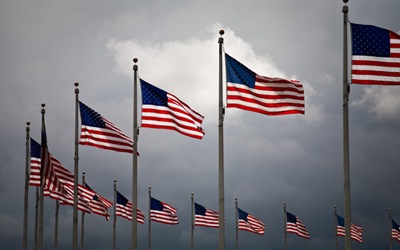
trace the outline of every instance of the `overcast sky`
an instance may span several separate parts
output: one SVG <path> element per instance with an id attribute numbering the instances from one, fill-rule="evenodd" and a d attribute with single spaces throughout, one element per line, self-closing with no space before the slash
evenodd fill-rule
<path id="1" fill-rule="evenodd" d="M 296 79 L 303 83 L 305 91 L 306 114 L 272 117 L 234 109 L 227 109 L 224 123 L 225 171 L 226 250 L 235 247 L 235 222 L 234 199 L 238 198 L 240 208 L 261 219 L 266 225 L 265 235 L 261 236 L 243 231 L 239 233 L 239 249 L 283 249 L 284 216 L 282 203 L 287 202 L 287 210 L 300 218 L 309 230 L 311 240 L 288 234 L 288 249 L 335 249 L 335 222 L 333 206 L 337 206 L 339 215 L 344 216 L 342 115 L 343 2 L 339 0 L 225 1 L 194 0 L 146 1 L 58 1 L 0 0 L 0 112 L 2 119 L 0 134 L 0 196 L 3 202 L 0 208 L 0 241 L 3 249 L 22 249 L 26 121 L 31 121 L 31 137 L 40 141 L 40 103 L 46 103 L 46 125 L 50 152 L 73 172 L 75 108 L 74 82 L 79 81 L 80 100 L 113 122 L 128 135 L 132 137 L 133 115 L 133 58 L 138 57 L 139 77 L 175 95 L 205 116 L 204 124 L 205 136 L 201 141 L 167 130 L 141 128 L 138 143 L 138 208 L 148 216 L 148 187 L 152 186 L 152 196 L 177 208 L 180 224 L 174 226 L 152 223 L 152 247 L 157 250 L 190 249 L 190 193 L 194 193 L 196 202 L 218 212 L 218 30 L 225 29 L 224 50 L 260 75 Z M 375 250 L 389 248 L 388 208 L 392 209 L 393 219 L 400 223 L 399 175 L 400 121 L 400 87 L 351 86 L 349 114 L 352 222 L 364 228 L 364 243 L 353 242 L 353 249 Z M 131 200 L 132 186 L 132 157 L 128 154 L 107 151 L 92 147 L 80 146 L 79 176 L 85 170 L 87 183 L 101 195 L 113 201 L 113 180 L 117 179 L 118 190 Z M 371 24 L 400 32 L 400 2 L 396 0 L 349 0 L 349 20 L 356 23 Z M 112 221 L 96 215 L 87 215 L 85 222 L 85 249 L 110 249 L 112 245 Z M 72 249 L 72 206 L 61 206 L 59 218 L 59 250 Z M 195 249 L 218 249 L 218 229 L 195 227 Z M 52 249 L 54 238 L 54 201 L 47 198 L 45 204 L 44 249 Z M 117 249 L 129 249 L 131 245 L 131 222 L 117 218 Z M 29 249 L 33 249 L 34 205 L 34 188 L 29 188 Z M 147 249 L 147 223 L 138 226 L 138 249 Z M 339 238 L 339 246 L 343 248 L 345 238 Z M 394 249 L 400 249 L 399 242 L 394 242 Z"/>

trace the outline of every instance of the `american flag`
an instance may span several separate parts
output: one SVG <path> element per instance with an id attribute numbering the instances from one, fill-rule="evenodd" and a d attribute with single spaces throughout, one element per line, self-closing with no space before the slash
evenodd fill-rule
<path id="1" fill-rule="evenodd" d="M 32 186 L 40 186 L 40 178 L 41 158 L 41 145 L 37 142 L 31 138 L 30 141 L 30 166 L 29 185 Z"/>
<path id="2" fill-rule="evenodd" d="M 44 195 L 60 201 L 60 205 L 73 205 L 74 199 L 73 191 L 74 179 L 74 175 L 61 164 L 46 148 L 46 152 L 45 156 L 49 158 L 47 170 L 44 177 L 45 182 L 44 189 Z M 30 184 L 32 186 L 40 186 L 41 153 L 41 146 L 38 142 L 31 138 L 31 161 Z M 79 194 L 78 199 L 78 209 L 87 213 L 91 213 L 89 206 L 80 195 L 85 192 L 84 187 L 78 185 L 78 190 Z"/>
<path id="3" fill-rule="evenodd" d="M 268 115 L 304 114 L 305 112 L 304 92 L 302 84 L 296 80 L 289 80 L 278 78 L 272 78 L 258 75 L 241 63 L 226 53 L 225 54 L 227 89 L 227 108 L 236 108 Z"/>
<path id="4" fill-rule="evenodd" d="M 286 225 L 286 231 L 289 233 L 297 234 L 299 236 L 308 239 L 310 239 L 310 236 L 308 231 L 305 226 L 300 219 L 296 216 L 288 212 L 286 212 L 286 216 L 287 220 Z"/>
<path id="5" fill-rule="evenodd" d="M 109 201 L 103 197 L 98 194 L 85 183 L 84 187 L 88 190 L 94 193 L 88 200 L 85 199 L 91 209 L 93 213 L 102 216 L 104 216 L 108 221 L 110 217 L 109 215 L 108 208 L 112 206 L 113 204 Z M 86 197 L 83 194 L 82 197 Z"/>
<path id="6" fill-rule="evenodd" d="M 116 151 L 120 152 L 133 153 L 133 140 L 127 136 L 118 128 L 111 122 L 92 109 L 87 106 L 81 102 L 79 102 L 80 106 L 81 124 L 82 122 L 80 139 L 79 143 L 82 145 L 88 145 L 104 149 Z"/>
<path id="7" fill-rule="evenodd" d="M 352 239 L 361 243 L 362 242 L 363 242 L 362 234 L 363 232 L 363 228 L 352 223 L 351 224 L 351 239 Z M 345 223 L 344 218 L 340 217 L 342 216 L 337 215 L 337 235 L 345 237 Z"/>
<path id="8" fill-rule="evenodd" d="M 177 210 L 168 204 L 151 197 L 150 206 L 150 220 L 153 221 L 172 225 L 179 224 L 178 218 L 176 214 Z"/>
<path id="9" fill-rule="evenodd" d="M 174 130 L 184 135 L 198 139 L 202 139 L 204 135 L 204 132 L 201 126 L 203 121 L 204 117 L 192 109 L 190 107 L 175 96 L 160 89 L 152 85 L 141 79 L 140 79 L 142 94 L 142 127 Z"/>
<path id="10" fill-rule="evenodd" d="M 197 203 L 194 203 L 195 209 L 195 216 L 194 225 L 197 226 L 203 226 L 207 227 L 218 228 L 219 226 L 219 213 L 211 210 Z"/>
<path id="11" fill-rule="evenodd" d="M 239 230 L 243 230 L 261 235 L 263 235 L 265 231 L 265 225 L 261 220 L 254 216 L 238 208 L 238 228 Z"/>
<path id="12" fill-rule="evenodd" d="M 121 194 L 117 191 L 117 197 L 116 212 L 116 216 L 119 216 L 129 220 L 132 221 L 132 207 L 133 207 L 131 202 Z M 143 224 L 144 224 L 144 220 L 145 218 L 143 213 L 138 209 L 137 210 L 137 222 Z"/>
<path id="13" fill-rule="evenodd" d="M 370 25 L 352 24 L 351 23 L 352 41 L 352 83 L 357 84 L 391 85 L 400 85 L 400 35 L 392 31 L 382 28 Z"/>
<path id="14" fill-rule="evenodd" d="M 391 238 L 400 241 L 400 228 L 398 224 L 392 219 L 392 223 Z"/>

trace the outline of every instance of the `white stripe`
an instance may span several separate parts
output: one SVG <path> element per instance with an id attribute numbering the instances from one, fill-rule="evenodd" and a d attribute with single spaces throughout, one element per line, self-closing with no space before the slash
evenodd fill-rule
<path id="1" fill-rule="evenodd" d="M 352 77 L 352 79 L 363 80 L 368 80 L 383 81 L 387 81 L 400 82 L 400 77 L 381 76 L 369 75 L 361 75 L 353 74 Z"/>
<path id="2" fill-rule="evenodd" d="M 390 38 L 390 43 L 393 44 L 400 44 L 400 39 L 392 38 L 391 40 Z"/>
<path id="3" fill-rule="evenodd" d="M 383 57 L 367 56 L 363 56 L 353 55 L 352 58 L 353 62 L 355 60 L 372 61 L 387 62 L 396 63 L 400 63 L 400 58 Z"/>
<path id="4" fill-rule="evenodd" d="M 228 87 L 232 87 L 245 90 L 250 91 L 255 94 L 264 95 L 278 96 L 279 95 L 288 95 L 296 97 L 304 97 L 304 94 L 288 90 L 282 91 L 267 91 L 259 90 L 247 87 L 246 85 L 241 84 L 237 84 L 229 82 L 227 83 Z M 258 100 L 261 100 L 268 103 L 281 102 L 282 99 L 274 99 L 258 98 Z M 248 97 L 254 99 L 254 97 L 255 96 L 247 94 L 241 93 L 240 94 Z M 232 89 L 230 92 L 228 89 L 228 96 L 232 91 Z M 256 83 L 257 85 L 261 85 L 262 86 L 264 84 L 260 84 Z M 235 92 L 237 92 L 238 91 L 233 91 Z"/>
<path id="5" fill-rule="evenodd" d="M 366 70 L 373 71 L 390 72 L 400 72 L 400 64 L 399 67 L 380 66 L 364 65 L 352 65 L 352 69 L 355 70 Z"/>

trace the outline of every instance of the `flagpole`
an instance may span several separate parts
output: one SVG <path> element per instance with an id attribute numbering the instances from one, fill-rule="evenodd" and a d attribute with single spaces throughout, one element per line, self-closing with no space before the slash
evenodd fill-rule
<path id="1" fill-rule="evenodd" d="M 391 210 L 389 207 L 388 211 L 389 219 L 389 242 L 390 250 L 392 250 L 392 239 L 391 235 L 392 229 L 392 221 L 391 214 Z"/>
<path id="2" fill-rule="evenodd" d="M 113 217 L 113 248 L 111 249 L 116 250 L 116 213 L 117 197 L 117 192 L 116 188 L 117 184 L 117 180 L 115 178 L 114 181 L 114 200 Z"/>
<path id="3" fill-rule="evenodd" d="M 335 230 L 335 240 L 336 250 L 338 250 L 338 243 L 337 228 L 337 209 L 335 204 L 334 207 L 334 218 L 336 227 Z"/>
<path id="4" fill-rule="evenodd" d="M 39 222 L 38 231 L 39 229 L 38 236 L 38 250 L 42 250 L 43 248 L 43 220 L 44 212 L 43 214 L 44 198 L 44 194 L 43 196 L 44 190 L 44 160 L 42 159 L 43 155 L 43 150 L 41 150 L 41 169 L 40 173 L 41 177 L 40 180 L 41 185 L 39 199 Z M 45 119 L 45 104 L 43 103 L 41 104 L 42 110 L 41 108 L 42 120 L 42 134 L 43 132 Z M 43 133 L 42 136 L 41 146 L 42 148 L 44 147 L 43 142 Z"/>
<path id="5" fill-rule="evenodd" d="M 236 242 L 236 250 L 240 249 L 239 248 L 239 244 L 238 239 L 239 239 L 238 232 L 239 234 L 238 229 L 239 225 L 238 218 L 238 200 L 239 199 L 235 198 L 235 203 L 236 219 L 236 234 L 235 238 Z"/>
<path id="6" fill-rule="evenodd" d="M 81 222 L 81 250 L 84 250 L 84 226 L 85 212 L 82 211 Z M 85 173 L 83 170 L 82 175 L 82 185 L 85 186 Z"/>
<path id="7" fill-rule="evenodd" d="M 284 204 L 284 250 L 288 249 L 287 248 L 287 219 L 286 206 L 286 202 L 282 203 Z"/>
<path id="8" fill-rule="evenodd" d="M 191 193 L 191 209 L 192 207 L 191 212 L 191 250 L 194 250 L 194 193 Z"/>
<path id="9" fill-rule="evenodd" d="M 138 185 L 137 170 L 137 143 L 139 130 L 138 132 L 137 109 L 137 75 L 138 67 L 136 64 L 138 61 L 137 57 L 132 60 L 134 61 L 133 69 L 134 75 L 133 106 L 133 160 L 132 183 L 132 250 L 136 250 L 137 248 L 137 191 Z"/>
<path id="10" fill-rule="evenodd" d="M 150 185 L 148 189 L 149 197 L 149 204 L 148 221 L 148 250 L 151 250 L 151 221 L 150 217 L 151 211 L 150 213 L 151 209 L 151 187 Z"/>
<path id="11" fill-rule="evenodd" d="M 39 211 L 40 193 L 40 187 L 37 186 L 36 188 L 35 203 L 35 222 L 34 239 L 34 250 L 38 250 L 38 233 L 39 215 Z M 41 173 L 41 170 L 40 171 Z"/>
<path id="12" fill-rule="evenodd" d="M 351 209 L 350 186 L 350 171 L 349 148 L 349 135 L 348 114 L 348 110 L 349 96 L 350 86 L 348 81 L 348 77 L 347 38 L 348 14 L 348 8 L 347 4 L 348 0 L 343 0 L 344 4 L 342 11 L 343 13 L 343 144 L 344 176 L 344 200 L 345 230 L 345 250 L 351 250 Z"/>
<path id="13" fill-rule="evenodd" d="M 78 170 L 79 158 L 79 148 L 78 143 L 79 141 L 78 136 L 79 138 L 78 131 L 78 123 L 79 101 L 79 87 L 78 89 L 79 83 L 77 82 L 74 83 L 75 89 L 75 94 L 76 98 L 75 105 L 75 142 L 74 163 L 74 195 L 73 216 L 73 250 L 77 250 L 78 240 L 78 209 L 77 211 L 78 205 L 78 180 L 79 174 Z"/>
<path id="14" fill-rule="evenodd" d="M 224 197 L 224 150 L 223 129 L 224 112 L 225 112 L 223 105 L 223 40 L 224 42 L 222 35 L 224 34 L 224 30 L 220 30 L 219 33 L 221 36 L 218 41 L 219 45 L 219 126 L 218 124 L 219 130 L 219 250 L 225 250 L 225 227 L 224 220 L 225 216 Z"/>
<path id="15" fill-rule="evenodd" d="M 24 213 L 23 232 L 23 250 L 27 250 L 27 246 L 28 228 L 28 204 L 29 184 L 30 163 L 30 121 L 25 124 L 27 125 L 26 130 L 26 151 L 25 172 L 25 179 L 24 200 Z"/>
<path id="16" fill-rule="evenodd" d="M 54 250 L 57 250 L 58 248 L 58 222 L 59 206 L 59 202 L 60 201 L 56 200 L 55 207 L 55 221 L 54 238 Z"/>

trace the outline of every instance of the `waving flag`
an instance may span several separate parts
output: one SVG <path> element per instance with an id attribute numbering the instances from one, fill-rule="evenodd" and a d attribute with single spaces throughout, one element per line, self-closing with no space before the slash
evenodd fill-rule
<path id="1" fill-rule="evenodd" d="M 150 206 L 150 220 L 153 221 L 172 225 L 179 224 L 178 218 L 176 214 L 177 210 L 168 204 L 151 197 Z"/>
<path id="2" fill-rule="evenodd" d="M 390 85 L 400 85 L 400 35 L 392 31 L 382 28 L 370 25 L 352 24 L 351 23 L 352 41 L 352 83 L 359 84 Z"/>
<path id="3" fill-rule="evenodd" d="M 30 161 L 30 170 L 29 185 L 32 186 L 40 186 L 40 178 L 41 158 L 41 145 L 37 142 L 31 138 L 30 141 L 30 148 L 31 152 Z"/>
<path id="4" fill-rule="evenodd" d="M 351 239 L 355 240 L 361 243 L 362 242 L 363 242 L 362 236 L 363 228 L 352 223 L 351 224 Z M 345 223 L 344 218 L 340 217 L 342 216 L 337 215 L 337 235 L 345 237 Z"/>
<path id="5" fill-rule="evenodd" d="M 49 159 L 47 171 L 44 177 L 45 182 L 44 189 L 44 195 L 60 201 L 60 205 L 73 205 L 74 200 L 73 195 L 74 175 L 68 170 L 51 154 L 47 152 L 46 154 Z M 30 185 L 33 186 L 40 186 L 41 155 L 41 146 L 38 142 L 31 138 L 31 162 Z M 78 209 L 87 213 L 91 213 L 89 206 L 85 201 L 83 197 L 81 197 L 81 193 L 84 192 L 81 185 L 78 185 L 78 190 L 79 194 L 78 199 Z"/>
<path id="6" fill-rule="evenodd" d="M 204 135 L 204 131 L 201 127 L 204 117 L 190 108 L 187 104 L 183 102 L 175 96 L 160 89 L 152 85 L 141 79 L 140 79 L 142 94 L 142 127 L 174 130 L 184 135 L 198 139 L 202 139 Z"/>
<path id="7" fill-rule="evenodd" d="M 236 108 L 268 115 L 305 114 L 304 92 L 302 84 L 296 80 L 289 80 L 278 78 L 272 78 L 258 75 L 254 72 L 229 55 L 225 53 L 227 89 L 227 108 Z"/>
<path id="8" fill-rule="evenodd" d="M 81 121 L 82 123 L 80 139 L 79 143 L 82 145 L 87 145 L 120 152 L 133 153 L 133 140 L 127 136 L 118 128 L 111 122 L 92 109 L 87 106 L 81 102 L 79 102 L 80 108 Z"/>
<path id="9" fill-rule="evenodd" d="M 305 226 L 298 217 L 288 212 L 286 212 L 286 216 L 287 220 L 286 225 L 286 231 L 289 233 L 297 234 L 299 236 L 308 239 L 310 239 L 310 236 L 308 231 Z"/>
<path id="10" fill-rule="evenodd" d="M 219 226 L 219 213 L 211 210 L 197 203 L 194 203 L 195 209 L 195 226 L 203 226 L 207 227 L 218 228 Z"/>
<path id="11" fill-rule="evenodd" d="M 238 228 L 239 230 L 243 230 L 261 235 L 263 235 L 265 231 L 265 225 L 261 220 L 254 216 L 238 208 Z"/>
<path id="12" fill-rule="evenodd" d="M 131 202 L 121 194 L 117 191 L 117 197 L 116 212 L 116 216 L 119 216 L 129 220 L 132 221 L 132 207 L 133 207 Z M 145 218 L 143 213 L 138 209 L 137 210 L 137 222 L 143 224 L 144 224 L 144 220 Z"/>
<path id="13" fill-rule="evenodd" d="M 400 228 L 398 224 L 392 219 L 392 223 L 391 238 L 400 241 Z"/>
<path id="14" fill-rule="evenodd" d="M 104 216 L 108 221 L 110 217 L 109 215 L 108 208 L 112 206 L 112 203 L 103 197 L 98 194 L 85 183 L 85 189 L 91 191 L 93 194 L 89 199 L 85 200 L 87 202 L 93 213 L 102 216 Z"/>

